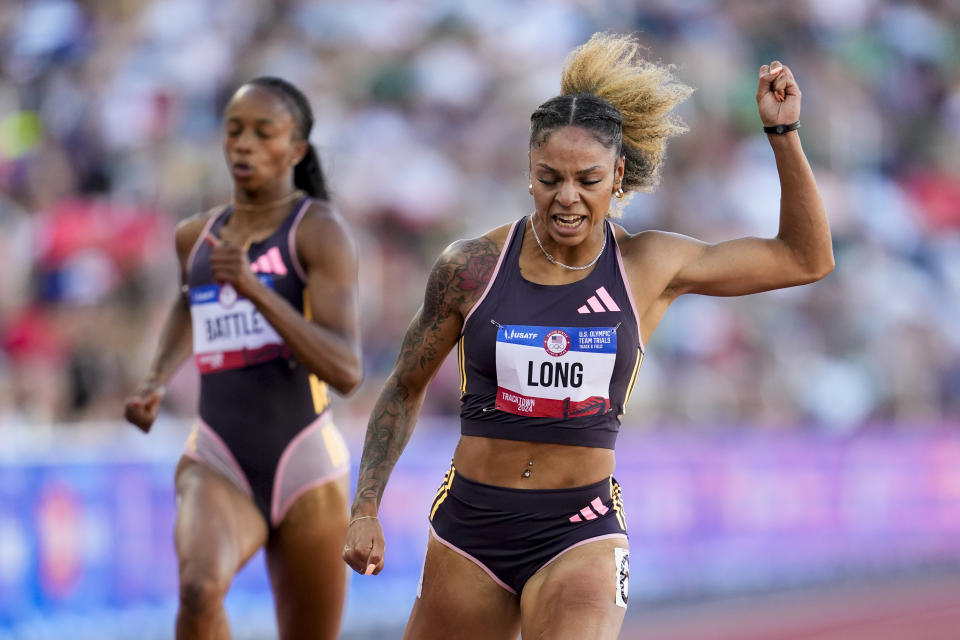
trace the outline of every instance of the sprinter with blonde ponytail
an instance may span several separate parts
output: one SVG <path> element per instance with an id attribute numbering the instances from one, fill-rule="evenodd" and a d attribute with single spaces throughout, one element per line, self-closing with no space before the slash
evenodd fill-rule
<path id="1" fill-rule="evenodd" d="M 524 638 L 612 639 L 617 637 L 629 597 L 629 550 L 620 487 L 613 477 L 614 449 L 621 417 L 643 360 L 643 346 L 671 302 L 681 294 L 740 295 L 811 282 L 827 275 L 834 263 L 824 210 L 797 134 L 801 95 L 790 70 L 777 61 L 759 68 L 757 103 L 781 176 L 780 233 L 772 239 L 745 238 L 711 245 L 677 234 L 649 231 L 632 234 L 608 220 L 612 203 L 656 187 L 668 139 L 686 130 L 673 111 L 692 91 L 674 79 L 670 68 L 645 61 L 635 37 L 598 33 L 571 54 L 564 67 L 560 95 L 544 103 L 532 113 L 529 161 L 534 213 L 474 239 L 455 242 L 440 256 L 429 278 L 424 303 L 409 328 L 393 373 L 387 380 L 369 422 L 344 558 L 357 572 L 377 574 L 383 569 L 384 538 L 376 513 L 389 475 L 410 436 L 428 384 L 450 350 L 457 347 L 461 380 L 461 440 L 429 511 L 430 537 L 421 582 L 404 638 L 515 639 L 521 630 Z"/>

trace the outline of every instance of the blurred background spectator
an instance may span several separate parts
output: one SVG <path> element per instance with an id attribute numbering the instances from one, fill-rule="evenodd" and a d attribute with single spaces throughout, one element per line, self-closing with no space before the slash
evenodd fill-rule
<path id="1" fill-rule="evenodd" d="M 420 301 L 429 265 L 446 244 L 527 212 L 526 142 L 529 111 L 556 92 L 562 56 L 597 29 L 638 30 L 652 58 L 676 64 L 677 75 L 698 90 L 682 111 L 691 131 L 671 145 L 662 184 L 655 194 L 635 197 L 622 222 L 628 229 L 663 228 L 710 240 L 776 233 L 779 190 L 771 154 L 759 127 L 753 95 L 757 65 L 776 57 L 791 65 L 805 93 L 802 136 L 828 206 L 836 245 L 837 271 L 819 285 L 736 300 L 680 299 L 653 338 L 633 403 L 637 425 L 747 423 L 765 427 L 850 431 L 877 421 L 936 424 L 958 413 L 960 386 L 960 43 L 960 7 L 949 0 L 909 3 L 886 0 L 809 1 L 796 3 L 720 2 L 439 1 L 410 3 L 387 1 L 258 3 L 251 0 L 25 0 L 0 8 L 0 186 L 0 248 L 7 259 L 0 281 L 0 329 L 2 336 L 0 419 L 4 422 L 113 420 L 120 400 L 142 374 L 175 282 L 171 230 L 178 219 L 228 199 L 230 183 L 220 155 L 218 117 L 225 99 L 241 81 L 261 73 L 283 74 L 304 88 L 316 107 L 315 133 L 338 203 L 362 239 L 367 385 L 350 407 L 363 414 L 394 359 L 402 332 Z M 187 372 L 168 398 L 170 412 L 192 413 L 194 381 Z M 426 413 L 448 414 L 456 409 L 456 393 L 430 393 Z M 449 368 L 436 384 L 450 390 L 456 383 Z"/>
<path id="2" fill-rule="evenodd" d="M 79 425 L 98 423 L 99 437 L 126 442 L 131 428 L 118 423 L 123 399 L 145 372 L 177 281 L 172 232 L 177 220 L 229 200 L 231 183 L 220 150 L 219 114 L 230 94 L 242 81 L 261 74 L 283 75 L 305 90 L 317 115 L 313 134 L 337 202 L 362 246 L 361 286 L 366 382 L 354 398 L 339 401 L 335 409 L 352 445 L 358 445 L 370 406 L 396 356 L 403 331 L 419 305 L 431 264 L 446 244 L 518 218 L 532 208 L 526 187 L 529 113 L 558 90 L 560 69 L 565 54 L 598 30 L 637 31 L 655 60 L 675 64 L 677 77 L 698 89 L 680 112 L 691 131 L 671 143 L 659 189 L 633 198 L 621 223 L 631 232 L 657 227 L 712 241 L 777 232 L 779 189 L 772 152 L 761 130 L 754 98 L 758 66 L 776 58 L 790 65 L 804 93 L 801 136 L 825 200 L 833 231 L 837 270 L 815 285 L 737 299 L 683 297 L 672 306 L 652 340 L 625 421 L 625 434 L 711 435 L 720 427 L 816 442 L 898 430 L 919 433 L 960 426 L 960 7 L 956 0 L 800 0 L 790 3 L 755 0 L 354 0 L 350 2 L 226 0 L 19 0 L 0 4 L 0 296 L 0 440 L 8 452 L 46 447 Z M 424 416 L 451 416 L 458 410 L 456 368 L 449 361 L 426 398 Z M 186 366 L 170 385 L 164 414 L 186 420 L 195 412 L 197 374 Z M 33 546 L 12 534 L 0 500 L 0 565 L 10 567 Z M 680 526 L 693 517 L 665 497 L 635 520 L 642 536 L 645 518 L 660 515 Z M 658 478 L 665 496 L 696 481 L 697 466 Z M 955 514 L 960 474 L 934 482 Z M 704 555 L 717 561 L 717 580 L 733 584 L 723 557 Z M 960 450 L 930 459 L 952 469 Z M 874 505 L 885 488 L 861 492 Z M 176 444 L 163 451 L 167 466 L 175 462 Z M 729 463 L 735 469 L 741 453 L 733 446 Z M 812 496 L 826 491 L 811 480 Z M 861 477 L 876 477 L 866 462 Z"/>

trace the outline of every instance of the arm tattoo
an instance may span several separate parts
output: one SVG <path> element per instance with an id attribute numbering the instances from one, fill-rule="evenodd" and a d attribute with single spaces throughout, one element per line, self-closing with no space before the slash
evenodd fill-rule
<path id="1" fill-rule="evenodd" d="M 474 240 L 456 242 L 437 260 L 428 279 L 423 305 L 412 321 L 404 338 L 394 370 L 384 385 L 368 423 L 360 466 L 354 509 L 365 502 L 378 506 L 390 474 L 413 431 L 427 385 L 456 341 L 468 310 L 482 294 L 488 283 L 499 255 L 500 248 L 489 238 L 482 237 Z"/>
<path id="2" fill-rule="evenodd" d="M 490 253 L 476 255 L 470 256 L 466 261 L 464 267 L 458 275 L 460 280 L 459 287 L 463 292 L 471 292 L 484 289 L 488 282 L 497 260 L 497 255 Z"/>

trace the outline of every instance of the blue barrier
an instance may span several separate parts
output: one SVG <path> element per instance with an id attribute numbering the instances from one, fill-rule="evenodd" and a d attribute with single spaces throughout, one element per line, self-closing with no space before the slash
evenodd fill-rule
<path id="1" fill-rule="evenodd" d="M 647 600 L 752 589 L 766 589 L 952 560 L 960 553 L 960 435 L 956 430 L 898 431 L 877 429 L 847 440 L 824 440 L 806 432 L 765 434 L 743 430 L 692 434 L 672 431 L 621 434 L 617 475 L 622 487 L 631 540 L 631 591 L 634 599 Z M 170 638 L 177 589 L 172 534 L 175 507 L 172 486 L 175 452 L 166 461 L 126 459 L 88 454 L 82 461 L 42 460 L 0 464 L 0 639 L 55 637 L 65 624 L 71 638 Z M 455 447 L 456 431 L 433 424 L 419 428 L 392 477 L 380 514 L 387 536 L 386 570 L 378 577 L 352 576 L 343 628 L 355 630 L 402 627 L 413 601 L 427 539 L 426 512 Z M 271 594 L 260 554 L 237 577 L 226 603 L 238 638 L 270 637 L 273 624 Z M 360 449 L 358 430 L 347 438 L 353 451 Z"/>

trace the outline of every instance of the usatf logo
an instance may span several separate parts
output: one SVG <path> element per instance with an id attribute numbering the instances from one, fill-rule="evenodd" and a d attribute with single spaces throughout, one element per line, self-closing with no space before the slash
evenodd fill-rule
<path id="1" fill-rule="evenodd" d="M 546 352 L 550 355 L 556 357 L 564 355 L 569 349 L 571 342 L 570 336 L 561 330 L 557 329 L 546 334 L 544 341 L 544 347 Z"/>
<path id="2" fill-rule="evenodd" d="M 504 333 L 506 340 L 514 340 L 531 339 L 537 336 L 537 332 L 527 332 L 517 331 L 513 329 L 509 329 Z"/>

